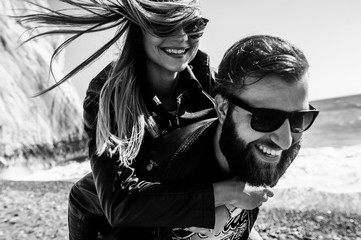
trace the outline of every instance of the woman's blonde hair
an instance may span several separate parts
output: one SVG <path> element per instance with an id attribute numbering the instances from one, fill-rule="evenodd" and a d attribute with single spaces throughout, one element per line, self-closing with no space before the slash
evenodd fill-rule
<path id="1" fill-rule="evenodd" d="M 51 63 L 68 44 L 84 34 L 102 31 L 116 27 L 117 31 L 114 37 L 55 84 L 36 95 L 43 94 L 58 86 L 98 58 L 108 49 L 122 38 L 124 42 L 118 59 L 114 65 L 112 72 L 100 92 L 99 107 L 97 118 L 96 137 L 97 154 L 119 154 L 119 163 L 129 166 L 138 153 L 145 133 L 145 128 L 151 129 L 155 126 L 141 96 L 141 86 L 146 80 L 144 75 L 145 57 L 142 42 L 142 32 L 149 32 L 159 36 L 167 36 L 184 24 L 200 16 L 199 0 L 72 0 L 59 0 L 69 4 L 84 12 L 79 15 L 70 14 L 63 10 L 56 11 L 37 5 L 46 10 L 46 13 L 38 13 L 19 17 L 21 22 L 35 22 L 58 28 L 50 31 L 45 31 L 27 40 L 28 41 L 41 36 L 56 34 L 72 34 L 72 36 L 63 43 L 55 50 L 51 60 Z"/>

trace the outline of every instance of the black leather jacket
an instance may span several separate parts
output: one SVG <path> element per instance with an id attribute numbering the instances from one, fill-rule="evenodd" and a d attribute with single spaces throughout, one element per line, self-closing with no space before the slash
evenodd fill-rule
<path id="1" fill-rule="evenodd" d="M 85 129 L 89 137 L 89 154 L 94 182 L 89 175 L 77 183 L 71 194 L 78 208 L 96 216 L 105 215 L 109 223 L 114 227 L 183 227 L 196 226 L 210 228 L 214 227 L 214 197 L 212 183 L 196 184 L 184 184 L 180 183 L 174 184 L 158 183 L 159 180 L 143 179 L 138 176 L 133 168 L 119 167 L 116 154 L 111 158 L 105 155 L 97 156 L 95 152 L 95 141 L 96 119 L 98 109 L 99 93 L 111 68 L 111 64 L 90 83 L 84 103 L 84 121 Z M 148 108 L 159 125 L 161 135 L 173 129 L 184 126 L 196 121 L 216 116 L 213 107 L 213 100 L 205 90 L 211 91 L 213 81 L 210 70 L 208 56 L 199 51 L 196 58 L 191 62 L 193 71 L 200 83 L 191 72 L 186 70 L 181 73 L 181 79 L 185 82 L 186 90 L 177 98 L 178 108 L 175 116 L 171 116 L 165 122 L 162 107 L 152 102 L 152 94 L 145 92 L 144 96 L 145 102 L 149 104 Z M 149 156 L 155 147 L 156 140 L 159 134 L 147 133 L 137 158 L 147 159 L 147 169 L 153 169 L 156 165 Z M 167 147 L 160 150 L 159 154 L 175 151 L 169 143 Z"/>
<path id="2" fill-rule="evenodd" d="M 154 140 L 153 151 L 148 154 L 148 158 L 144 158 L 140 155 L 138 156 L 134 166 L 139 177 L 153 182 L 158 181 L 167 184 L 177 185 L 181 187 L 196 185 L 205 185 L 227 179 L 230 176 L 224 175 L 220 169 L 215 156 L 213 144 L 213 138 L 215 134 L 218 123 L 217 117 L 201 121 L 176 129 L 161 137 Z M 152 239 L 165 240 L 198 239 L 202 239 L 202 236 L 195 236 L 195 234 L 178 228 L 163 227 L 157 228 L 135 228 L 125 228 L 111 229 L 102 239 Z M 258 208 L 251 210 L 244 210 L 238 215 L 216 223 L 222 228 L 217 239 L 222 239 L 226 237 L 234 239 L 246 240 L 253 226 L 258 214 Z M 197 196 L 199 202 L 206 203 L 207 201 L 201 192 L 207 191 L 205 186 L 205 190 L 195 189 L 193 193 Z M 174 192 L 173 196 L 168 195 L 167 198 L 177 198 L 185 195 L 180 192 Z M 197 211 L 197 209 L 188 208 L 184 205 L 182 211 Z M 154 203 L 153 207 L 155 212 L 163 206 Z M 153 162 L 153 167 L 149 169 L 149 157 Z M 173 214 L 177 214 L 178 209 L 175 205 L 176 211 L 170 210 Z M 164 150 L 164 146 L 171 146 L 168 150 Z"/>

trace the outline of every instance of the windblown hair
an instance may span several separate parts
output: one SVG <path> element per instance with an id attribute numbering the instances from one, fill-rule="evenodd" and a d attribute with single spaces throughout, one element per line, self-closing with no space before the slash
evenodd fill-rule
<path id="1" fill-rule="evenodd" d="M 140 94 L 140 86 L 145 80 L 143 75 L 145 58 L 142 42 L 142 33 L 147 32 L 161 37 L 169 35 L 181 26 L 199 17 L 199 0 L 63 0 L 59 0 L 81 10 L 81 14 L 74 15 L 74 11 L 68 13 L 69 9 L 55 11 L 40 5 L 34 4 L 43 9 L 46 13 L 37 13 L 19 17 L 22 23 L 37 23 L 41 26 L 54 27 L 54 30 L 47 30 L 27 40 L 28 41 L 42 36 L 58 34 L 71 34 L 72 36 L 62 43 L 54 52 L 51 59 L 51 67 L 53 61 L 65 47 L 82 35 L 89 33 L 98 32 L 114 28 L 118 29 L 115 36 L 83 62 L 76 67 L 54 85 L 36 95 L 45 93 L 60 85 L 100 57 L 104 52 L 121 39 L 123 40 L 123 45 L 118 59 L 113 66 L 113 70 L 100 92 L 99 107 L 97 119 L 96 136 L 97 154 L 101 155 L 105 152 L 111 155 L 117 153 L 121 164 L 129 166 L 137 155 L 144 136 L 145 127 L 152 128 L 152 121 Z"/>
<path id="2" fill-rule="evenodd" d="M 289 42 L 276 36 L 262 35 L 253 35 L 240 40 L 231 46 L 224 55 L 218 69 L 218 73 L 216 79 L 216 85 L 213 94 L 220 94 L 226 97 L 228 95 L 240 90 L 247 84 L 252 84 L 266 76 L 273 75 L 278 76 L 287 81 L 294 81 L 299 79 L 307 72 L 309 65 L 307 60 L 303 52 L 295 46 Z M 254 78 L 257 80 L 250 83 L 246 83 L 246 78 L 250 77 Z"/>

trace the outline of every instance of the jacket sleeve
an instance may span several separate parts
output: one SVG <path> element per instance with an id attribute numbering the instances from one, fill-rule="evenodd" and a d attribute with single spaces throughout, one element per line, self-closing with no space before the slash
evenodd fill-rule
<path id="1" fill-rule="evenodd" d="M 106 154 L 99 156 L 96 153 L 95 135 L 96 129 L 96 118 L 98 110 L 99 94 L 88 89 L 84 104 L 84 126 L 89 138 L 88 144 L 90 161 L 97 194 L 99 198 L 101 207 L 110 224 L 115 227 L 135 226 L 140 227 L 187 227 L 194 226 L 208 228 L 213 228 L 215 219 L 214 202 L 214 196 L 212 184 L 208 184 L 189 186 L 147 182 L 138 178 L 133 168 L 122 167 L 118 167 L 117 160 L 117 156 L 110 157 Z"/>

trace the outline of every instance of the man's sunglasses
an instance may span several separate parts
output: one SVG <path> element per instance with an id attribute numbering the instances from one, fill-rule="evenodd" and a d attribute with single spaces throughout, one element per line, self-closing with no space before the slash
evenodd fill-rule
<path id="1" fill-rule="evenodd" d="M 301 133 L 305 131 L 310 128 L 319 113 L 313 106 L 309 105 L 310 110 L 304 110 L 289 112 L 279 110 L 263 108 L 255 108 L 250 106 L 246 103 L 240 99 L 230 94 L 227 98 L 231 103 L 247 111 L 252 113 L 251 124 L 252 129 L 261 132 L 272 132 L 280 128 L 286 119 L 289 119 L 290 124 L 291 132 L 296 133 Z"/>
<path id="2" fill-rule="evenodd" d="M 188 37 L 192 39 L 196 39 L 200 38 L 203 34 L 209 20 L 205 18 L 201 17 L 185 23 L 182 26 L 182 27 L 184 31 L 188 36 Z M 176 33 L 177 30 L 173 32 L 169 32 L 169 26 L 163 25 L 153 25 L 155 34 L 161 37 L 165 37 Z M 166 35 L 163 33 L 167 33 Z"/>

